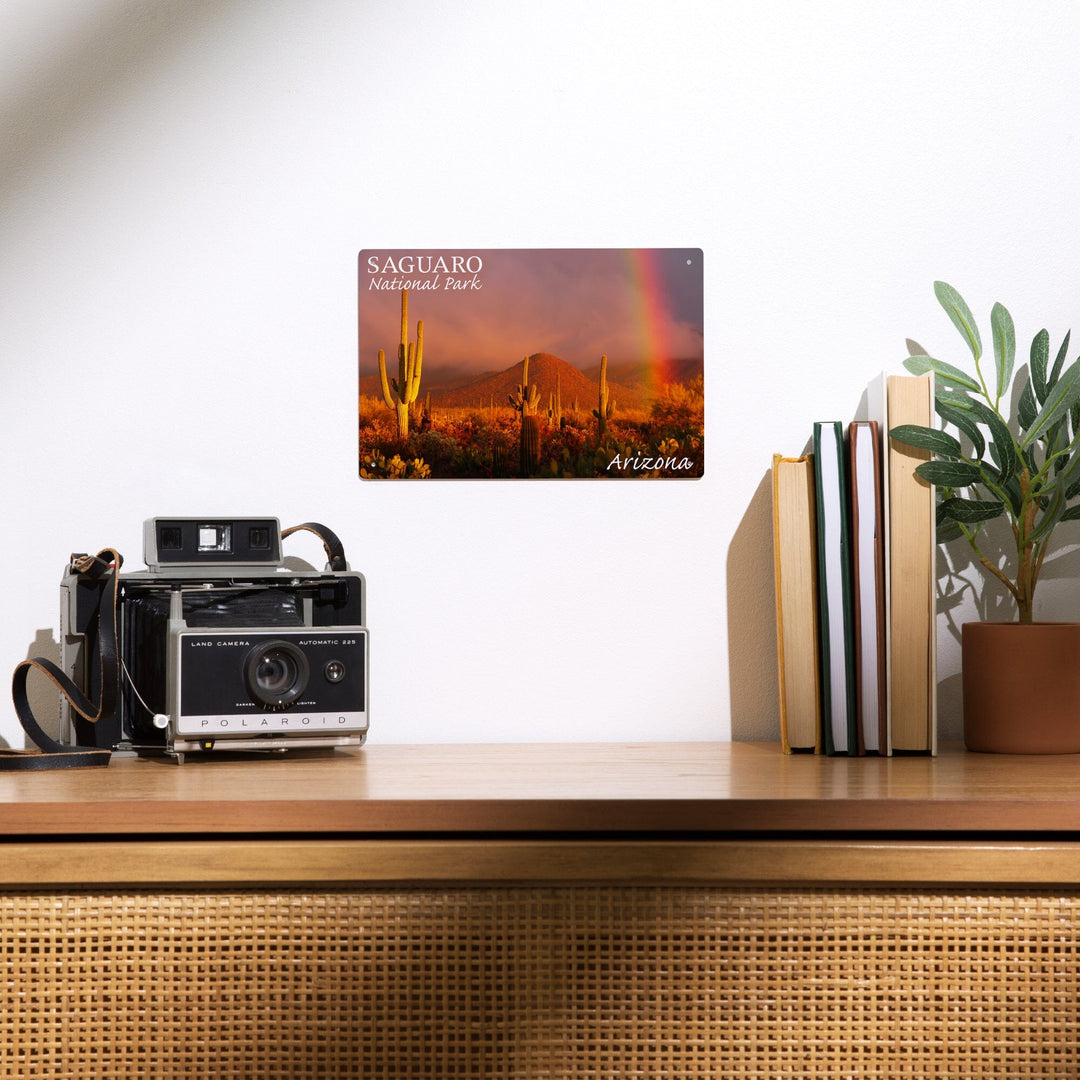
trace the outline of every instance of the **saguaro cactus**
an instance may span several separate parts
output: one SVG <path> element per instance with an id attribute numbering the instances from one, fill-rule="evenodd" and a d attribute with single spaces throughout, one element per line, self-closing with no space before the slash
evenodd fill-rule
<path id="1" fill-rule="evenodd" d="M 608 422 L 612 417 L 616 402 L 610 398 L 607 380 L 607 356 L 603 355 L 601 359 L 598 409 L 592 411 L 598 422 L 598 434 L 601 439 L 605 436 Z"/>
<path id="2" fill-rule="evenodd" d="M 408 311 L 407 306 L 408 290 L 401 290 L 401 326 L 398 350 L 399 371 L 398 378 L 388 380 L 384 350 L 379 349 L 378 358 L 382 392 L 385 404 L 396 413 L 399 439 L 403 442 L 408 438 L 409 406 L 417 399 L 421 377 L 423 346 L 423 320 L 417 321 L 417 337 L 414 343 L 408 342 Z"/>
<path id="3" fill-rule="evenodd" d="M 528 375 L 529 359 L 527 355 L 523 358 L 522 381 L 515 393 L 508 395 L 509 404 L 523 416 L 535 414 L 539 401 L 539 390 L 535 385 L 530 387 L 528 383 Z"/>
<path id="4" fill-rule="evenodd" d="M 563 415 L 561 396 L 561 376 L 557 375 L 556 380 L 556 390 L 549 395 L 548 418 L 550 426 L 555 427 L 562 427 Z"/>
<path id="5" fill-rule="evenodd" d="M 535 476 L 539 469 L 540 461 L 540 420 L 535 414 L 523 414 L 521 421 L 519 456 L 520 471 L 522 476 Z"/>
<path id="6" fill-rule="evenodd" d="M 521 414 L 519 453 L 520 472 L 522 476 L 534 476 L 539 468 L 540 450 L 539 420 L 536 414 L 539 399 L 539 389 L 534 385 L 529 387 L 528 380 L 529 357 L 523 357 L 522 380 L 515 393 L 508 395 L 510 405 Z"/>

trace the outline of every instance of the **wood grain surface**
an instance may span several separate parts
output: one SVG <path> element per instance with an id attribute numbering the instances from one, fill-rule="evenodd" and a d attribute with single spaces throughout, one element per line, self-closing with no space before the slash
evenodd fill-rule
<path id="1" fill-rule="evenodd" d="M 439 746 L 377 745 L 311 757 L 191 758 L 182 766 L 154 759 L 118 758 L 106 769 L 0 774 L 0 836 L 42 835 L 176 838 L 204 834 L 334 834 L 657 833 L 861 833 L 1068 832 L 1080 829 L 1080 756 L 1006 756 L 973 754 L 948 745 L 938 757 L 846 758 L 782 754 L 777 744 L 741 743 L 618 744 Z"/>
<path id="2" fill-rule="evenodd" d="M 321 888 L 456 885 L 517 885 L 740 886 L 744 885 L 894 887 L 962 885 L 1073 887 L 1080 878 L 1080 845 L 1062 841 L 961 841 L 746 839 L 733 840 L 639 839 L 459 839 L 451 837 L 416 839 L 239 839 L 229 837 L 171 841 L 92 839 L 45 842 L 26 840 L 0 844 L 0 888 L 70 887 L 189 888 L 235 885 L 266 887 L 317 886 Z"/>

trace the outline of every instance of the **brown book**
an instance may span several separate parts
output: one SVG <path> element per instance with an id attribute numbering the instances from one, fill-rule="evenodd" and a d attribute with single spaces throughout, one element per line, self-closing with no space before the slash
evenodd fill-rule
<path id="1" fill-rule="evenodd" d="M 859 729 L 859 747 L 862 752 L 886 754 L 888 748 L 885 611 L 886 575 L 884 533 L 884 499 L 882 475 L 880 430 L 877 421 L 853 421 L 848 427 L 848 447 L 851 500 L 850 523 L 851 533 L 856 692 L 856 707 Z"/>
<path id="2" fill-rule="evenodd" d="M 785 753 L 801 750 L 821 751 L 821 728 L 817 612 L 815 504 L 812 457 L 786 458 L 778 454 L 773 457 L 773 508 L 777 641 L 781 742 Z"/>
<path id="3" fill-rule="evenodd" d="M 919 751 L 936 753 L 937 735 L 936 708 L 936 545 L 934 487 L 916 475 L 914 469 L 931 455 L 889 439 L 886 464 L 888 477 L 887 530 L 889 588 L 889 646 L 888 665 L 891 741 L 893 751 Z M 933 376 L 888 376 L 886 380 L 886 402 L 888 430 L 907 423 L 934 427 Z"/>

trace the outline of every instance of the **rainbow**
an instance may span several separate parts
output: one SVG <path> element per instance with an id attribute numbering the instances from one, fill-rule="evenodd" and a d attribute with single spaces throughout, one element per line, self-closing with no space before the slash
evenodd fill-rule
<path id="1" fill-rule="evenodd" d="M 638 342 L 642 361 L 647 365 L 649 388 L 655 392 L 674 380 L 672 363 L 674 348 L 669 334 L 670 314 L 668 290 L 660 264 L 660 251 L 656 249 L 626 249 L 623 254 L 629 276 L 631 296 L 631 308 L 635 321 L 635 338 Z"/>

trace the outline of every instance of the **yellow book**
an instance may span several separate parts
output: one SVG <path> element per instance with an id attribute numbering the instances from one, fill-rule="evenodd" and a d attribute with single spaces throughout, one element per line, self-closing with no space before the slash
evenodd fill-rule
<path id="1" fill-rule="evenodd" d="M 817 612 L 815 511 L 812 457 L 786 458 L 778 454 L 773 457 L 773 511 L 777 641 L 781 743 L 785 753 L 801 750 L 821 751 L 820 699 Z"/>
<path id="2" fill-rule="evenodd" d="M 931 454 L 889 439 L 887 457 L 888 487 L 889 645 L 889 682 L 891 745 L 893 750 L 937 753 L 936 688 L 936 541 L 934 488 L 913 471 Z M 934 426 L 933 376 L 887 376 L 886 399 L 888 430 L 906 424 Z"/>

